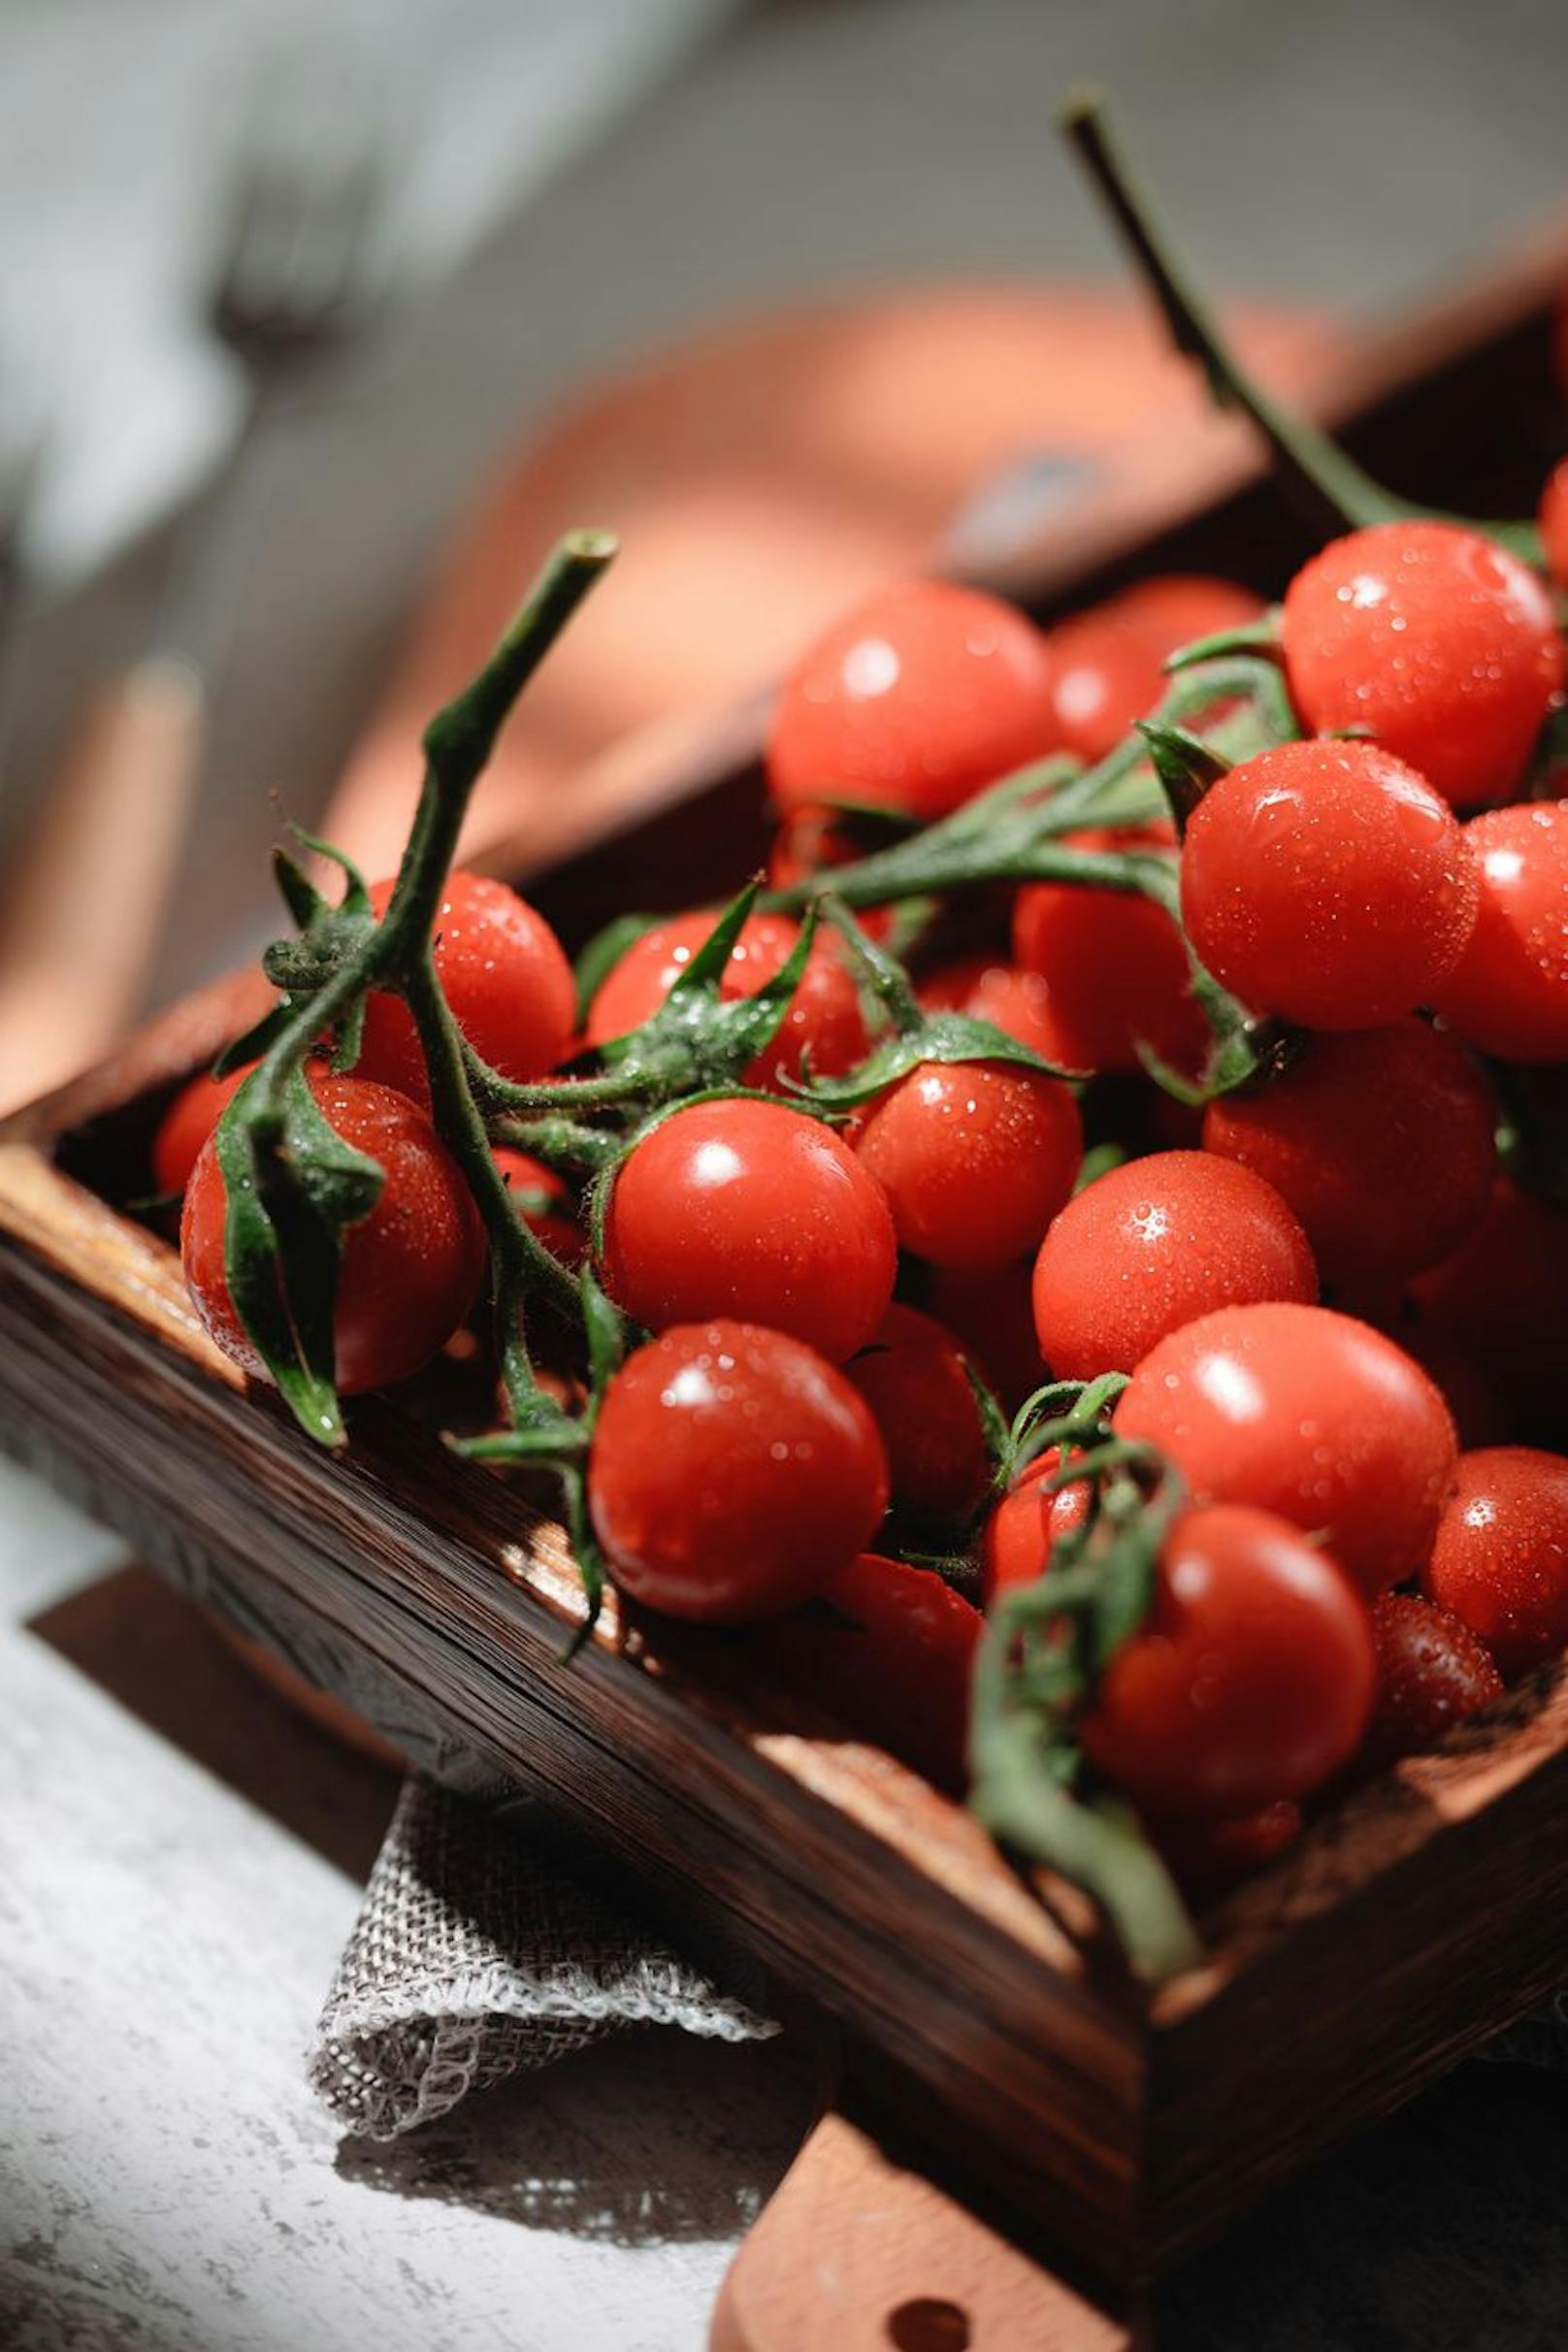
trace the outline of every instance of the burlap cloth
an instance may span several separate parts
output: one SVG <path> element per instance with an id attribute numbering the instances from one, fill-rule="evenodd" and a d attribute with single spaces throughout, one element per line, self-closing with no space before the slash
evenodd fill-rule
<path id="1" fill-rule="evenodd" d="M 351 2134 L 386 2140 L 446 2113 L 471 2092 L 544 2066 L 629 2024 L 656 2024 L 733 2042 L 768 2037 L 779 2029 L 766 2014 L 767 1985 L 732 1957 L 724 1961 L 725 1986 L 574 1873 L 537 1816 L 521 1815 L 522 1835 L 417 1775 L 406 1782 L 325 2005 L 310 2062 L 310 2081 L 337 2120 Z M 1486 2048 L 1485 2057 L 1549 2066 L 1568 2066 L 1568 1992 L 1563 1992 Z"/>

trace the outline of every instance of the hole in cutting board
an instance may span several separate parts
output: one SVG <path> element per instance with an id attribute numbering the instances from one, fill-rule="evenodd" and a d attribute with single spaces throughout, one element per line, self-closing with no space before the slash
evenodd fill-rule
<path id="1" fill-rule="evenodd" d="M 968 2316 L 961 2306 L 945 2300 L 920 2297 L 898 2305 L 887 2317 L 886 2330 L 889 2339 L 901 2352 L 965 2352 L 972 2340 Z"/>

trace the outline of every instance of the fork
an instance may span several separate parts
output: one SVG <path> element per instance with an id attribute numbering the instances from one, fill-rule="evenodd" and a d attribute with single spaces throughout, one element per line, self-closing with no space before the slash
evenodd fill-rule
<path id="1" fill-rule="evenodd" d="M 377 243 L 383 189 L 381 124 L 368 93 L 340 82 L 326 111 L 320 56 L 302 49 L 258 74 L 227 169 L 222 234 L 202 305 L 206 328 L 245 371 L 243 418 L 219 473 L 178 524 L 157 614 L 143 655 L 93 694 L 14 861 L 0 913 L 0 1113 L 61 1081 L 108 1048 L 139 1001 L 168 907 L 199 783 L 212 690 L 220 673 L 239 600 L 256 453 L 271 426 L 321 358 L 340 350 L 373 317 L 381 287 Z"/>

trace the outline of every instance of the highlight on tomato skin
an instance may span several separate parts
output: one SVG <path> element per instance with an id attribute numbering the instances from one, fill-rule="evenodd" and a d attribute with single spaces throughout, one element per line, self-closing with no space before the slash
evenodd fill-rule
<path id="1" fill-rule="evenodd" d="M 1089 1486 L 1079 1480 L 1050 1490 L 1050 1483 L 1062 1467 L 1062 1449 L 1053 1445 L 1029 1463 L 990 1512 L 981 1539 L 982 1598 L 988 1611 L 1003 1594 L 1037 1583 L 1049 1565 L 1054 1548 L 1085 1522 L 1089 1507 Z"/>
<path id="2" fill-rule="evenodd" d="M 1515 1063 L 1555 1063 L 1568 1061 L 1568 801 L 1530 802 L 1482 813 L 1467 824 L 1463 832 L 1478 872 L 1478 917 L 1458 961 L 1433 989 L 1429 1002 L 1467 1044 Z"/>
<path id="3" fill-rule="evenodd" d="M 866 1548 L 886 1510 L 889 1489 L 885 1454 L 870 1410 L 844 1375 L 800 1341 L 752 1323 L 721 1319 L 671 1327 L 633 1354 L 607 1383 L 594 1429 L 586 1487 L 592 1521 L 611 1575 L 627 1598 L 669 1616 L 699 1622 L 739 1624 L 778 1614 L 814 1596 Z"/>
<path id="4" fill-rule="evenodd" d="M 1422 1369 L 1383 1333 L 1325 1307 L 1273 1302 L 1222 1308 L 1168 1335 L 1141 1361 L 1114 1409 L 1118 1434 L 1154 1445 L 1176 1465 L 1196 1502 L 1245 1505 L 1273 1514 L 1322 1540 L 1368 1599 L 1424 1567 L 1452 1484 L 1458 1448 L 1444 1398 Z"/>
<path id="5" fill-rule="evenodd" d="M 896 1228 L 883 1192 L 861 1159 L 824 1125 L 780 1103 L 737 1097 L 692 1103 L 664 1119 L 634 1143 L 612 1176 L 604 1222 L 603 1277 L 609 1295 L 638 1323 L 653 1329 L 723 1316 L 768 1325 L 806 1342 L 836 1362 L 867 1344 L 889 1307 L 897 1269 Z"/>
<path id="6" fill-rule="evenodd" d="M 1035 1248 L 1049 1222 L 1068 1196 L 1082 1158 L 1082 1129 L 1077 1104 L 1063 1082 L 1021 1062 L 923 1062 L 878 1096 L 867 1108 L 855 1140 L 856 1156 L 886 1194 L 900 1247 L 911 1256 L 932 1264 L 986 1272 L 1006 1265 Z"/>
<path id="7" fill-rule="evenodd" d="M 361 1078 L 311 1069 L 307 1082 L 327 1121 L 343 1141 L 373 1159 L 383 1171 L 383 1189 L 369 1216 L 346 1231 L 334 1312 L 337 1388 L 345 1397 L 397 1384 L 420 1369 L 459 1328 L 474 1304 L 484 1264 L 484 1233 L 462 1173 L 421 1108 L 397 1091 Z M 213 1136 L 208 1137 L 185 1191 L 180 1244 L 186 1282 L 211 1336 L 253 1378 L 266 1378 L 266 1369 L 233 1305 L 225 1271 L 226 1190 Z"/>
<path id="8" fill-rule="evenodd" d="M 824 795 L 900 808 L 926 822 L 943 816 L 1000 776 L 1063 747 L 1051 700 L 1046 641 L 1026 615 L 996 597 L 936 580 L 905 580 L 878 591 L 820 636 L 789 671 L 777 695 L 766 750 L 768 789 L 779 811 L 819 802 Z"/>

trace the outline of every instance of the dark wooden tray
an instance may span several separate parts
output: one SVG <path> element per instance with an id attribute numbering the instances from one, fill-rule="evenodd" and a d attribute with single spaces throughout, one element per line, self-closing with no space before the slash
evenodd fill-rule
<path id="1" fill-rule="evenodd" d="M 966 1814 L 902 1768 L 773 1693 L 725 1637 L 630 1635 L 609 1612 L 599 1638 L 570 1669 L 559 1657 L 578 1602 L 562 1532 L 497 1478 L 458 1460 L 402 1405 L 371 1398 L 351 1408 L 347 1454 L 327 1458 L 216 1354 L 194 1320 L 170 1245 L 114 1206 L 145 1186 L 145 1141 L 168 1090 L 234 1032 L 254 981 L 218 983 L 153 1025 L 107 1066 L 0 1128 L 0 1440 L 126 1533 L 144 1553 L 458 1785 L 519 1781 L 553 1798 L 606 1853 L 682 1913 L 739 1941 L 843 2021 L 879 2086 L 1027 2223 L 1113 2278 L 1148 2272 L 1223 2225 L 1272 2180 L 1356 2123 L 1405 2097 L 1568 1974 L 1568 1670 L 1546 1673 L 1480 1726 L 1359 1795 L 1208 1920 L 1209 1961 L 1149 2000 L 1125 1979 L 1070 1889 L 1025 1885 Z M 1523 510 L 1567 435 L 1548 365 L 1551 304 L 1568 277 L 1568 236 L 1552 234 L 1476 289 L 1366 353 L 1342 403 L 1356 450 L 1403 491 L 1462 509 Z M 762 836 L 752 722 L 742 713 L 711 759 L 633 778 L 612 834 L 606 802 L 530 891 L 572 938 L 627 902 L 687 902 L 744 871 Z M 1042 550 L 1029 600 L 1049 612 L 1148 566 L 1219 568 L 1274 590 L 1313 541 L 1239 447 L 1184 475 L 1179 432 L 1138 498 L 1086 518 L 1069 550 Z"/>

